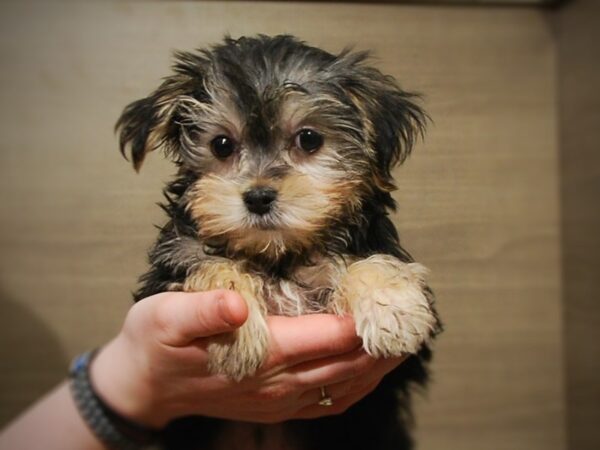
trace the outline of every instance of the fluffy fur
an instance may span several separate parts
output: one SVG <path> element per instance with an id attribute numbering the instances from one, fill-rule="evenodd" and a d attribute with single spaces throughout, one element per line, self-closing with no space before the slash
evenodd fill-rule
<path id="1" fill-rule="evenodd" d="M 377 389 L 342 415 L 309 421 L 287 422 L 278 426 L 250 425 L 252 438 L 242 448 L 269 448 L 269 436 L 278 435 L 290 449 L 410 449 L 409 384 L 424 384 L 430 352 L 427 345 L 440 328 L 431 293 L 425 282 L 426 269 L 413 261 L 401 245 L 387 212 L 396 206 L 390 194 L 394 187 L 390 169 L 406 159 L 427 118 L 416 102 L 416 96 L 401 89 L 394 80 L 367 65 L 368 54 L 344 51 L 335 56 L 289 36 L 260 37 L 231 39 L 205 50 L 177 53 L 173 73 L 152 94 L 127 106 L 117 124 L 121 149 L 138 171 L 147 153 L 161 147 L 178 168 L 176 179 L 166 187 L 164 209 L 169 218 L 149 256 L 151 268 L 142 278 L 135 300 L 166 290 L 198 291 L 219 288 L 234 288 L 249 302 L 249 320 L 228 338 L 216 340 L 209 345 L 210 369 L 238 380 L 257 371 L 268 352 L 265 316 L 271 314 L 296 315 L 315 312 L 352 313 L 365 349 L 374 356 L 385 357 L 409 353 L 411 357 L 383 380 Z M 208 418 L 194 417 L 177 420 L 167 428 L 167 449 L 222 448 L 234 449 L 235 444 L 222 439 L 235 424 Z M 252 211 L 247 194 L 269 191 L 268 205 L 265 212 Z M 321 137 L 316 149 L 307 149 L 300 136 L 307 131 Z M 222 155 L 215 148 L 215 141 L 225 137 L 232 146 Z"/>

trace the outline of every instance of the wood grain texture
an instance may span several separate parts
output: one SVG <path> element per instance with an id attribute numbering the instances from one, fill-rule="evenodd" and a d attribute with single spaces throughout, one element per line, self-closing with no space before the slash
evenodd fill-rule
<path id="1" fill-rule="evenodd" d="M 208 3 L 145 3 L 102 5 L 2 5 L 0 35 L 0 249 L 0 293 L 3 322 L 0 331 L 0 419 L 5 421 L 61 374 L 59 368 L 75 353 L 108 340 L 119 328 L 137 277 L 145 267 L 144 255 L 164 217 L 155 205 L 173 167 L 152 154 L 139 176 L 119 157 L 112 127 L 123 105 L 148 93 L 168 71 L 171 49 L 191 49 L 220 39 L 223 34 L 291 33 L 334 52 L 353 42 L 360 49 L 374 49 L 379 68 L 396 76 L 404 87 L 425 93 L 425 106 L 435 122 L 409 162 L 396 172 L 400 207 L 395 219 L 407 248 L 434 272 L 432 280 L 447 329 L 437 344 L 430 392 L 419 398 L 416 410 L 419 449 L 494 450 L 563 449 L 565 445 L 561 337 L 557 143 L 554 47 L 548 24 L 539 10 L 420 7 L 389 5 L 212 2 Z"/>

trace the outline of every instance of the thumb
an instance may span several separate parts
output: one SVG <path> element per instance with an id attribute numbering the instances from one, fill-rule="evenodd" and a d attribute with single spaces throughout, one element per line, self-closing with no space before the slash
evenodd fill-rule
<path id="1" fill-rule="evenodd" d="M 183 346 L 196 339 L 232 331 L 238 328 L 247 320 L 248 310 L 245 300 L 237 293 L 230 290 L 216 290 L 212 291 L 193 293 L 176 293 L 165 296 L 163 305 L 157 309 L 156 314 L 160 316 L 157 321 L 165 337 L 163 340 L 165 344 L 176 346 Z"/>

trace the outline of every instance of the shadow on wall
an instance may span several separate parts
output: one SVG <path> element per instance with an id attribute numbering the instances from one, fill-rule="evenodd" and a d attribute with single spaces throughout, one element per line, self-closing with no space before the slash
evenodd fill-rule
<path id="1" fill-rule="evenodd" d="M 68 365 L 68 360 L 62 350 L 58 340 L 51 329 L 38 317 L 24 306 L 12 301 L 0 286 L 0 428 L 38 398 L 54 386 L 65 377 Z"/>

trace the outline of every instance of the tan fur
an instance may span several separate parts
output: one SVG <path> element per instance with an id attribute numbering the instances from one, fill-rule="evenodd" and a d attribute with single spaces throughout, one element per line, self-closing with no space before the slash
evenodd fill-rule
<path id="1" fill-rule="evenodd" d="M 265 318 L 267 313 L 288 315 L 297 315 L 325 311 L 326 306 L 324 294 L 330 290 L 329 282 L 333 268 L 328 260 L 323 259 L 322 263 L 299 272 L 295 280 L 280 280 L 264 279 L 247 271 L 242 265 L 225 258 L 210 258 L 198 263 L 189 274 L 182 285 L 172 285 L 173 290 L 181 290 L 185 292 L 195 292 L 219 289 L 233 289 L 245 299 L 249 309 L 249 315 L 245 324 L 233 333 L 213 338 L 208 346 L 209 358 L 209 370 L 215 373 L 225 374 L 235 380 L 254 374 L 266 357 L 268 341 L 268 331 Z"/>
<path id="2" fill-rule="evenodd" d="M 364 130 L 366 140 L 368 144 L 366 149 L 373 162 L 376 158 L 376 153 L 374 149 L 370 144 L 375 140 L 376 133 L 373 123 L 370 118 L 370 115 L 365 104 L 359 97 L 352 93 L 348 93 L 349 96 L 359 112 Z"/>
<path id="3" fill-rule="evenodd" d="M 189 211 L 198 224 L 200 237 L 215 237 L 226 236 L 237 231 L 242 225 L 247 213 L 242 197 L 243 185 L 232 180 L 216 175 L 208 175 L 198 179 L 189 192 L 190 199 L 187 205 Z"/>
<path id="4" fill-rule="evenodd" d="M 145 144 L 144 155 L 138 162 L 134 163 L 134 170 L 139 171 L 143 162 L 145 155 L 149 152 L 159 148 L 164 144 L 164 137 L 166 134 L 166 130 L 169 125 L 172 113 L 175 108 L 175 104 L 171 95 L 169 95 L 158 99 L 157 104 L 158 108 L 157 113 L 157 124 L 153 127 L 149 133 Z"/>
<path id="5" fill-rule="evenodd" d="M 427 268 L 417 263 L 404 263 L 389 255 L 375 255 L 366 259 L 355 262 L 349 266 L 345 272 L 340 274 L 338 286 L 332 297 L 331 310 L 337 313 L 352 313 L 355 321 L 357 334 L 362 338 L 365 350 L 374 357 L 388 357 L 417 352 L 423 344 L 428 342 L 437 326 L 437 322 L 425 290 Z"/>
<path id="6" fill-rule="evenodd" d="M 181 290 L 189 292 L 217 289 L 235 289 L 246 301 L 250 310 L 248 321 L 233 334 L 216 338 L 209 344 L 210 368 L 213 372 L 225 374 L 236 380 L 252 374 L 259 368 L 267 353 L 268 332 L 265 319 L 266 314 L 278 314 L 291 316 L 317 312 L 351 313 L 356 323 L 357 334 L 362 338 L 365 350 L 374 357 L 388 357 L 417 352 L 423 344 L 429 342 L 437 324 L 425 287 L 426 267 L 416 263 L 406 264 L 389 255 L 375 255 L 362 260 L 350 256 L 333 258 L 317 257 L 311 264 L 297 267 L 288 279 L 269 279 L 253 274 L 250 268 L 225 258 L 205 258 L 195 266 L 181 286 L 173 286 L 173 290 Z"/>
<path id="7" fill-rule="evenodd" d="M 189 292 L 204 291 L 218 289 L 233 289 L 243 297 L 248 305 L 249 313 L 248 318 L 244 324 L 233 333 L 213 338 L 208 346 L 209 358 L 209 369 L 213 372 L 227 375 L 235 380 L 239 380 L 245 376 L 251 375 L 259 368 L 267 353 L 268 337 L 268 331 L 265 319 L 266 313 L 266 303 L 263 297 L 263 281 L 260 277 L 252 276 L 244 271 L 232 261 L 224 258 L 216 258 L 202 263 L 187 277 L 183 285 L 183 291 Z"/>
<path id="8" fill-rule="evenodd" d="M 317 165 L 309 167 L 303 167 L 301 172 L 292 173 L 279 182 L 271 183 L 279 192 L 272 228 L 262 229 L 253 224 L 243 202 L 242 193 L 256 181 L 246 182 L 215 175 L 208 175 L 199 179 L 190 191 L 189 211 L 198 224 L 200 236 L 204 238 L 218 237 L 227 239 L 230 250 L 249 254 L 261 254 L 275 258 L 287 251 L 301 252 L 311 247 L 322 231 L 347 208 L 358 208 L 361 202 L 357 186 L 359 181 L 352 179 L 327 182 L 326 171 L 317 169 Z"/>

